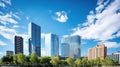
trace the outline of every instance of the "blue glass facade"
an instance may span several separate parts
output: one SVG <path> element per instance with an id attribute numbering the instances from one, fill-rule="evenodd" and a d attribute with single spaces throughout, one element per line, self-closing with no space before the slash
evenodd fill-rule
<path id="1" fill-rule="evenodd" d="M 81 48 L 80 43 L 81 45 L 81 40 L 80 36 L 74 35 L 76 36 L 70 36 L 64 37 L 62 38 L 61 51 L 61 56 L 64 57 L 70 57 L 74 59 L 82 57 L 81 56 Z"/>
<path id="2" fill-rule="evenodd" d="M 65 43 L 62 43 L 61 48 L 62 46 L 61 51 L 61 57 L 69 57 L 69 52 L 70 54 L 69 50 L 70 52 L 70 48 L 69 44 Z"/>
<path id="3" fill-rule="evenodd" d="M 39 56 L 41 56 L 41 27 L 33 23 L 29 23 L 29 34 L 28 32 L 29 36 L 29 52 L 30 54 L 34 52 L 35 53 Z"/>
<path id="4" fill-rule="evenodd" d="M 45 37 L 45 44 L 46 56 L 58 56 L 59 54 L 59 40 L 57 35 L 53 34 L 49 33 L 51 34 L 47 34 Z"/>
<path id="5" fill-rule="evenodd" d="M 15 36 L 15 40 L 14 38 L 15 44 L 15 54 L 20 53 L 24 54 L 23 53 L 23 38 L 19 36 Z"/>

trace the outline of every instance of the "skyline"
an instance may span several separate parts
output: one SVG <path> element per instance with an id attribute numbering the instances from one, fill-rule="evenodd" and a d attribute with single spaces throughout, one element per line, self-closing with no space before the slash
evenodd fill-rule
<path id="1" fill-rule="evenodd" d="M 86 56 L 88 52 L 88 48 L 90 48 L 96 45 L 97 44 L 104 43 L 108 48 L 108 52 L 106 53 L 110 54 L 117 51 L 120 51 L 120 18 L 120 1 L 118 0 L 93 0 L 92 2 L 88 0 L 81 0 L 83 1 L 77 0 L 74 1 L 70 0 L 65 0 L 67 1 L 61 0 L 56 0 L 58 1 L 50 0 L 52 1 L 46 0 L 4 0 L 0 0 L 0 57 L 4 55 L 8 49 L 14 51 L 14 37 L 15 35 L 22 36 L 24 39 L 24 54 L 28 54 L 28 26 L 29 22 L 33 22 L 38 25 L 41 26 L 41 44 L 43 49 L 45 47 L 44 42 L 43 40 L 45 35 L 49 33 L 57 34 L 59 37 L 59 42 L 61 42 L 61 38 L 67 36 L 76 35 L 80 35 L 82 40 L 81 41 L 81 54 L 82 56 Z"/>

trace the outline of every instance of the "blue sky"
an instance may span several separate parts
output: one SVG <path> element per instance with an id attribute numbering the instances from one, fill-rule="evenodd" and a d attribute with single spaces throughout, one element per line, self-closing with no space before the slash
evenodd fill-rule
<path id="1" fill-rule="evenodd" d="M 117 51 L 120 51 L 120 6 L 120 1 L 118 0 L 73 0 L 0 0 L 0 56 L 1 58 L 4 54 L 5 55 L 6 50 L 13 50 L 14 52 L 14 36 L 17 35 L 22 36 L 24 39 L 24 54 L 28 54 L 28 30 L 28 26 L 29 22 L 33 22 L 40 26 L 41 26 L 41 38 L 44 39 L 44 36 L 49 33 L 57 34 L 59 37 L 60 42 L 61 40 L 61 38 L 67 35 L 71 36 L 74 35 L 79 35 L 82 37 L 81 44 L 82 51 L 82 56 L 86 56 L 88 51 L 88 48 L 94 47 L 97 44 L 101 44 L 101 43 L 105 44 L 108 48 L 108 54 L 110 54 Z M 44 48 L 44 43 L 42 39 L 42 48 Z M 42 53 L 44 54 L 44 50 L 41 51 L 43 51 Z"/>

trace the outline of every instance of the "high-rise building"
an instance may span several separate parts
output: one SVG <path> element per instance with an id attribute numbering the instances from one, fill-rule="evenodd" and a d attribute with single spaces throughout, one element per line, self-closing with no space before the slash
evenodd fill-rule
<path id="1" fill-rule="evenodd" d="M 49 33 L 49 35 L 48 33 L 45 37 L 45 44 L 46 56 L 58 56 L 59 54 L 59 40 L 57 35 Z"/>
<path id="2" fill-rule="evenodd" d="M 13 51 L 6 51 L 6 55 L 11 55 L 9 56 L 13 55 Z"/>
<path id="3" fill-rule="evenodd" d="M 120 65 L 120 51 L 119 51 L 117 52 L 112 53 L 112 55 L 107 56 L 112 59 L 117 60 Z"/>
<path id="4" fill-rule="evenodd" d="M 29 54 L 34 53 L 35 53 L 39 56 L 41 56 L 41 27 L 33 23 L 29 23 L 29 33 L 28 31 L 29 37 Z"/>
<path id="5" fill-rule="evenodd" d="M 97 45 L 95 47 L 91 48 L 88 49 L 88 60 L 95 59 L 98 57 L 101 59 L 104 59 L 106 57 L 107 53 L 107 48 L 104 44 L 101 44 Z"/>
<path id="6" fill-rule="evenodd" d="M 81 41 L 81 37 L 77 35 L 73 36 L 67 36 L 62 38 L 61 51 L 61 56 L 64 57 L 70 57 L 74 59 L 82 57 L 81 56 L 81 46 L 80 45 Z"/>
<path id="7" fill-rule="evenodd" d="M 63 58 L 69 57 L 70 49 L 70 45 L 66 43 L 62 43 L 61 48 L 61 57 L 65 57 Z"/>
<path id="8" fill-rule="evenodd" d="M 23 38 L 20 36 L 15 36 L 15 41 L 14 39 L 15 43 L 15 54 L 19 53 L 23 53 Z"/>

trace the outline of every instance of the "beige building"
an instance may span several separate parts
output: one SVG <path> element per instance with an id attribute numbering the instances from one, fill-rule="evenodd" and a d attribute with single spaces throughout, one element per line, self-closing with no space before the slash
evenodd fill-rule
<path id="1" fill-rule="evenodd" d="M 100 44 L 98 45 L 94 46 L 96 47 L 90 48 L 88 50 L 88 60 L 95 59 L 98 57 L 101 59 L 104 59 L 107 55 L 107 48 L 104 44 Z"/>

